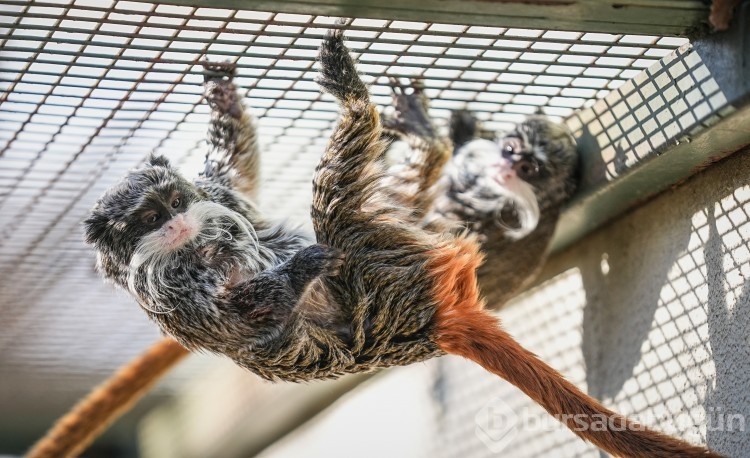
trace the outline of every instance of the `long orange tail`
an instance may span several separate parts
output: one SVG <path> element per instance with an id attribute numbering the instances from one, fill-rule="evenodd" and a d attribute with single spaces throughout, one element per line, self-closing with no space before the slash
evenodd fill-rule
<path id="1" fill-rule="evenodd" d="M 27 454 L 26 458 L 56 458 L 78 456 L 102 432 L 115 420 L 123 414 L 155 384 L 168 370 L 188 354 L 187 350 L 172 339 L 165 338 L 152 346 L 149 350 L 118 370 L 115 374 L 78 403 L 71 411 L 60 419 L 43 438 L 39 440 Z"/>
<path id="2" fill-rule="evenodd" d="M 596 400 L 584 393 L 532 353 L 524 348 L 500 327 L 499 321 L 478 306 L 472 307 L 440 307 L 436 316 L 436 339 L 441 348 L 448 353 L 462 356 L 479 364 L 487 370 L 505 379 L 520 389 L 583 439 L 616 456 L 629 457 L 721 457 L 702 446 L 692 445 L 686 442 L 646 428 L 631 420 L 606 408 Z M 607 428 L 599 428 L 604 418 L 607 422 Z M 596 422 L 596 428 L 588 427 Z"/>

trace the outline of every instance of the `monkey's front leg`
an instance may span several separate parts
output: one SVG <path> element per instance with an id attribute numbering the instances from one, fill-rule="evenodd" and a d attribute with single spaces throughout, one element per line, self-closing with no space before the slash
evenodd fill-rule
<path id="1" fill-rule="evenodd" d="M 442 175 L 443 167 L 450 158 L 453 149 L 450 141 L 445 137 L 438 135 L 428 115 L 429 101 L 425 94 L 422 80 L 412 80 L 412 92 L 407 95 L 406 90 L 397 79 L 392 78 L 391 83 L 394 92 L 393 103 L 395 114 L 382 120 L 384 131 L 406 142 L 412 151 L 403 164 L 395 164 L 388 169 L 385 183 L 394 193 L 403 205 L 414 209 L 416 218 L 421 218 L 431 207 L 435 196 L 433 187 Z"/>
<path id="2" fill-rule="evenodd" d="M 309 284 L 314 280 L 322 276 L 335 276 L 343 261 L 343 257 L 340 251 L 323 245 L 315 244 L 299 251 L 289 260 L 274 268 L 261 272 L 248 281 L 239 284 L 232 288 L 230 303 L 251 321 L 259 320 L 266 321 L 268 325 L 277 325 L 285 321 L 291 311 L 300 300 Z"/>
<path id="3" fill-rule="evenodd" d="M 235 64 L 224 62 L 218 63 L 204 64 L 204 95 L 212 111 L 208 135 L 208 140 L 211 148 L 206 157 L 204 177 L 221 181 L 239 191 L 249 198 L 255 199 L 260 181 L 259 170 L 260 164 L 258 140 L 254 118 L 247 112 L 233 82 L 236 70 Z"/>

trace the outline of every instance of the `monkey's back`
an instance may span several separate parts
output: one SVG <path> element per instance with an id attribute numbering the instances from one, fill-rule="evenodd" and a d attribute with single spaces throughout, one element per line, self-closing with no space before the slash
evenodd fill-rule
<path id="1" fill-rule="evenodd" d="M 334 315 L 333 321 L 348 326 L 347 332 L 341 333 L 328 323 L 319 323 L 305 315 L 304 310 L 295 312 L 280 336 L 261 348 L 255 348 L 238 357 L 237 362 L 269 379 L 304 380 L 335 377 L 344 373 L 368 371 L 380 367 L 409 364 L 444 354 L 437 344 L 435 316 L 439 308 L 445 310 L 482 307 L 476 280 L 476 270 L 481 262 L 478 245 L 474 240 L 426 231 L 414 224 L 409 209 L 388 198 L 381 185 L 383 181 L 382 156 L 386 145 L 381 141 L 382 130 L 377 109 L 370 101 L 368 89 L 359 77 L 339 30 L 330 33 L 320 48 L 321 73 L 318 82 L 322 88 L 336 97 L 341 104 L 342 115 L 315 173 L 311 214 L 318 243 L 341 250 L 345 256 L 337 276 L 322 278 L 320 285 Z"/>
<path id="2" fill-rule="evenodd" d="M 251 348 L 234 356 L 236 362 L 267 379 L 297 381 L 337 377 L 344 374 L 370 371 L 374 369 L 415 363 L 446 354 L 436 345 L 434 317 L 440 301 L 466 302 L 469 307 L 479 303 L 474 272 L 480 260 L 476 243 L 468 239 L 437 238 L 425 239 L 424 234 L 399 225 L 369 224 L 363 221 L 357 242 L 346 241 L 347 253 L 339 275 L 322 279 L 322 285 L 331 303 L 339 308 L 340 322 L 348 323 L 348 331 L 343 334 L 332 331 L 331 327 L 319 324 L 302 313 L 295 313 L 281 335 L 262 347 Z M 338 236 L 318 241 L 336 246 Z"/>

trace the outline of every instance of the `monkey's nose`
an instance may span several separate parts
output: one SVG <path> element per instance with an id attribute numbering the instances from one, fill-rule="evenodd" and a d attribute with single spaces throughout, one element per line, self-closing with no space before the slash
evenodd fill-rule
<path id="1" fill-rule="evenodd" d="M 184 229 L 185 225 L 184 217 L 181 213 L 171 218 L 167 223 L 167 229 L 171 231 L 174 230 L 180 230 Z"/>
<path id="2" fill-rule="evenodd" d="M 513 168 L 511 162 L 503 158 L 502 160 L 498 162 L 493 165 L 496 175 L 495 175 L 498 180 L 502 182 L 508 182 L 516 177 L 516 172 Z"/>
<path id="3" fill-rule="evenodd" d="M 197 230 L 183 214 L 178 214 L 165 223 L 164 240 L 168 249 L 173 249 L 182 245 L 197 235 Z"/>

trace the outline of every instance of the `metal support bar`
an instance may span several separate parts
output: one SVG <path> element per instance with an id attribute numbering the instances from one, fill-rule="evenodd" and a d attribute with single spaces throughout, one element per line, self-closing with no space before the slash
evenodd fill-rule
<path id="1" fill-rule="evenodd" d="M 270 0 L 195 0 L 188 2 L 193 6 L 212 8 L 248 9 L 289 13 L 376 18 L 393 20 L 462 23 L 486 26 L 492 26 L 613 33 L 627 33 L 672 36 L 694 36 L 705 30 L 709 11 L 708 3 L 694 0 L 674 1 L 651 0 L 610 1 L 596 0 L 466 0 L 458 2 L 450 2 L 439 0 L 414 0 L 408 1 L 386 0 L 296 0 L 281 2 Z M 159 3 L 185 5 L 185 0 L 166 0 Z"/>

